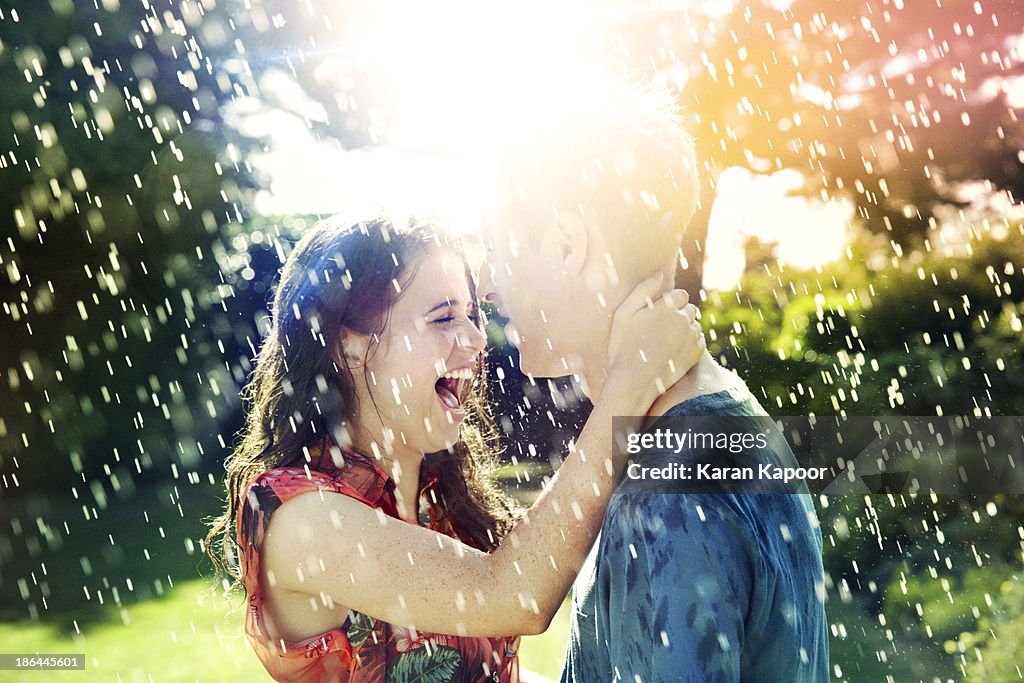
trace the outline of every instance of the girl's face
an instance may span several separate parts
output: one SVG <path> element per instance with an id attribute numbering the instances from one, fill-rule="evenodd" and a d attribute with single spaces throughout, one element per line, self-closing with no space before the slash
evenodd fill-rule
<path id="1" fill-rule="evenodd" d="M 413 264 L 414 276 L 404 284 L 389 314 L 387 325 L 378 343 L 365 335 L 344 332 L 343 345 L 350 358 L 356 393 L 356 414 L 350 416 L 356 428 L 352 444 L 358 449 L 372 449 L 373 442 L 385 450 L 379 454 L 388 457 L 399 450 L 426 453 L 447 449 L 458 440 L 459 425 L 464 415 L 462 401 L 469 392 L 478 358 L 485 346 L 486 338 L 481 329 L 461 256 L 452 248 L 440 247 L 429 250 Z"/>

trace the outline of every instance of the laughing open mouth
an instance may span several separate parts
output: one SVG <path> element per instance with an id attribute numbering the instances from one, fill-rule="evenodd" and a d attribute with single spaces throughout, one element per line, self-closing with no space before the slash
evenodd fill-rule
<path id="1" fill-rule="evenodd" d="M 472 382 L 473 370 L 468 368 L 447 371 L 435 384 L 435 391 L 444 406 L 453 411 L 461 410 Z"/>

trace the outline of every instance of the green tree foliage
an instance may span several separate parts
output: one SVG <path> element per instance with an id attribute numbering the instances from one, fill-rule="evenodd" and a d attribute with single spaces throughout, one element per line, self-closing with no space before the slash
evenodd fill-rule
<path id="1" fill-rule="evenodd" d="M 161 478 L 195 469 L 204 450 L 216 446 L 216 423 L 235 387 L 219 356 L 213 318 L 225 293 L 219 287 L 220 228 L 241 218 L 241 198 L 251 183 L 242 143 L 224 123 L 222 104 L 246 92 L 244 76 L 233 62 L 229 26 L 214 2 L 28 0 L 0 5 L 0 214 L 5 228 L 0 257 L 5 277 L 0 278 L 5 338 L 0 350 L 4 389 L 0 394 L 0 447 L 5 491 L 47 487 L 66 492 L 68 482 L 88 483 L 88 504 L 103 507 L 106 496 L 128 492 L 145 471 L 157 470 Z"/>
<path id="2" fill-rule="evenodd" d="M 1008 224 L 997 237 L 974 239 L 952 254 L 936 248 L 904 255 L 881 238 L 864 235 L 850 247 L 847 259 L 810 271 L 787 270 L 770 261 L 745 275 L 736 293 L 712 293 L 703 310 L 710 351 L 738 371 L 774 415 L 1020 415 L 1024 409 L 1024 360 L 1020 344 L 1024 310 L 1024 241 L 1020 225 Z M 993 623 L 1010 635 L 1020 610 L 997 587 L 1021 570 L 1023 508 L 1018 496 L 1001 494 L 964 497 L 911 495 L 822 497 L 819 501 L 829 593 L 828 609 L 833 627 L 833 657 L 849 680 L 960 678 L 969 669 L 974 677 L 998 670 L 989 680 L 1006 680 L 1009 661 L 998 648 L 1008 641 L 988 635 Z M 977 663 L 974 647 L 982 651 L 984 667 Z"/>
<path id="3" fill-rule="evenodd" d="M 776 414 L 809 415 L 845 414 L 854 415 L 1015 415 L 1022 409 L 1024 359 L 1020 355 L 1024 287 L 1022 226 L 1012 225 L 1006 239 L 985 238 L 969 245 L 970 254 L 942 255 L 935 250 L 885 258 L 887 247 L 868 235 L 850 247 L 847 257 L 812 272 L 789 270 L 777 265 L 746 274 L 737 293 L 711 293 L 704 319 L 711 350 L 727 364 L 737 368 L 767 401 L 766 406 Z"/>
<path id="4" fill-rule="evenodd" d="M 683 249 L 698 272 L 718 172 L 737 165 L 762 174 L 793 168 L 808 178 L 808 192 L 826 197 L 850 197 L 864 226 L 905 247 L 920 247 L 941 205 L 968 203 L 973 195 L 1006 189 L 1019 199 L 1024 193 L 1024 172 L 1017 156 L 1024 133 L 1017 109 L 1005 93 L 1013 78 L 1024 73 L 1024 61 L 1014 47 L 1020 27 L 1020 10 L 1013 3 L 996 1 L 906 2 L 899 0 L 821 2 L 798 0 L 791 2 L 706 3 L 648 12 L 621 11 L 594 40 L 594 53 L 615 69 L 640 72 L 680 88 L 708 183 L 703 204 Z M 965 194 L 956 192 L 961 181 L 988 180 L 990 185 Z"/>
<path id="5" fill-rule="evenodd" d="M 966 670 L 965 681 L 1006 681 L 1019 679 L 1021 675 L 1021 663 L 1024 659 L 1024 584 L 1019 573 L 1001 583 L 990 586 L 992 592 L 985 596 L 992 606 L 991 613 L 980 619 L 976 631 L 964 634 L 960 641 L 947 641 L 947 651 L 958 654 Z"/>

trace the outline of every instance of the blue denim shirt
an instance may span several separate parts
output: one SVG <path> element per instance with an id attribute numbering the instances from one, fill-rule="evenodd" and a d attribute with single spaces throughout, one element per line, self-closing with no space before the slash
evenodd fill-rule
<path id="1" fill-rule="evenodd" d="M 628 492 L 625 480 L 611 499 L 598 540 L 574 587 L 570 637 L 561 683 L 600 683 L 610 681 L 637 683 L 687 682 L 714 683 L 727 681 L 796 683 L 829 681 L 828 628 L 824 607 L 822 537 L 809 494 L 668 494 Z M 766 415 L 746 389 L 719 392 L 684 401 L 666 415 Z"/>

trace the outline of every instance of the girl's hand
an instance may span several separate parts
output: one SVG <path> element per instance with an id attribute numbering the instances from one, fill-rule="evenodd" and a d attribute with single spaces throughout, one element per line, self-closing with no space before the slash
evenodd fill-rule
<path id="1" fill-rule="evenodd" d="M 698 361 L 706 350 L 706 342 L 698 320 L 699 312 L 689 301 L 686 291 L 675 289 L 662 293 L 663 274 L 659 273 L 638 284 L 615 311 L 609 343 L 609 359 L 608 382 L 615 380 L 617 388 L 627 386 L 636 389 L 638 400 L 647 401 L 647 407 L 688 372 Z"/>

